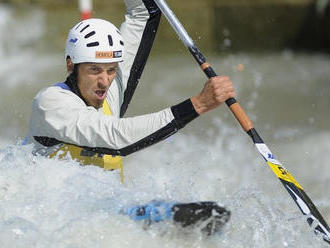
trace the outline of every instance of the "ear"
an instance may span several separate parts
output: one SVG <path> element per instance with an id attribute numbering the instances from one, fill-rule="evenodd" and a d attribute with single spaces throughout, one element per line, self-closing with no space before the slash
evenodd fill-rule
<path id="1" fill-rule="evenodd" d="M 67 73 L 68 72 L 70 74 L 73 72 L 74 66 L 73 62 L 71 60 L 69 56 L 66 60 Z"/>

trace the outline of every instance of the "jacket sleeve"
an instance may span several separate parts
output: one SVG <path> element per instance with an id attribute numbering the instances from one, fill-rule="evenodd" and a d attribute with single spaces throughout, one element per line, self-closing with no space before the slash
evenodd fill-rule
<path id="1" fill-rule="evenodd" d="M 122 94 L 120 104 L 120 117 L 123 117 L 131 100 L 143 71 L 155 38 L 161 16 L 161 12 L 153 1 L 154 0 L 125 0 L 126 8 L 125 22 L 121 26 L 120 30 L 124 40 L 125 49 L 124 60 L 120 65 L 120 71 L 118 79 L 120 82 Z"/>
<path id="2" fill-rule="evenodd" d="M 156 143 L 173 134 L 192 120 L 198 116 L 189 99 L 181 103 L 158 112 L 145 115 L 128 118 L 119 118 L 112 116 L 106 116 L 101 112 L 92 107 L 87 107 L 83 101 L 76 95 L 70 91 L 59 88 L 61 87 L 52 86 L 40 92 L 34 100 L 30 122 L 29 136 L 43 146 L 52 146 L 56 144 L 63 143 L 73 144 L 97 152 L 107 154 L 124 156 Z"/>

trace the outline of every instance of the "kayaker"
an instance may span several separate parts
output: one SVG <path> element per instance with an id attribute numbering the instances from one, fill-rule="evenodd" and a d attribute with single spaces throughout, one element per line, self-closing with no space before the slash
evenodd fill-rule
<path id="1" fill-rule="evenodd" d="M 159 23 L 161 12 L 152 0 L 125 0 L 126 8 L 125 22 L 121 26 L 120 31 L 108 21 L 100 19 L 87 19 L 76 24 L 70 31 L 66 42 L 65 57 L 68 76 L 64 82 L 58 83 L 41 90 L 34 99 L 26 143 L 34 143 L 34 153 L 52 157 L 65 158 L 69 156 L 83 164 L 92 164 L 102 167 L 107 170 L 120 169 L 122 174 L 122 161 L 120 156 L 125 156 L 163 140 L 173 134 L 200 115 L 220 106 L 227 99 L 235 96 L 233 85 L 228 76 L 218 76 L 207 81 L 200 93 L 182 102 L 154 113 L 127 118 L 124 115 L 138 84 L 153 43 Z"/>
<path id="2" fill-rule="evenodd" d="M 121 159 L 113 156 L 125 156 L 156 143 L 175 133 L 195 118 L 204 113 L 219 106 L 227 99 L 235 96 L 233 85 L 229 78 L 225 76 L 215 77 L 207 81 L 201 93 L 182 102 L 155 113 L 128 118 L 123 117 L 141 76 L 145 64 L 152 46 L 161 15 L 156 5 L 151 0 L 126 0 L 126 20 L 122 25 L 120 31 L 108 21 L 99 19 L 88 19 L 80 22 L 71 29 L 66 42 L 65 57 L 68 76 L 65 82 L 55 84 L 40 91 L 34 99 L 29 126 L 27 143 L 35 143 L 35 153 L 53 157 L 58 156 L 62 157 L 69 151 L 71 156 L 84 164 L 94 164 L 109 169 L 116 169 L 121 168 Z"/>

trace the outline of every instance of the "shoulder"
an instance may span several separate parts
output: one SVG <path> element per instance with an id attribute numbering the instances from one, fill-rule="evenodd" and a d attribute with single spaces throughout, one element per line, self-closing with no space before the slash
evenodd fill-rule
<path id="1" fill-rule="evenodd" d="M 86 106 L 82 99 L 81 99 L 75 94 L 71 91 L 66 89 L 64 89 L 58 86 L 51 86 L 41 90 L 36 96 L 34 99 L 34 104 L 45 107 L 67 105 L 67 104 L 74 105 Z"/>

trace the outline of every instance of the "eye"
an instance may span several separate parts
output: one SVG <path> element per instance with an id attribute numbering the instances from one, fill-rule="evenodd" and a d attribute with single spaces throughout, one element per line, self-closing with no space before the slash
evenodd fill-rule
<path id="1" fill-rule="evenodd" d="M 100 72 L 100 68 L 96 66 L 93 66 L 89 68 L 89 71 L 92 73 L 96 74 Z"/>
<path id="2" fill-rule="evenodd" d="M 113 67 L 115 68 L 109 68 L 107 71 L 108 74 L 110 75 L 117 72 L 117 67 Z"/>

